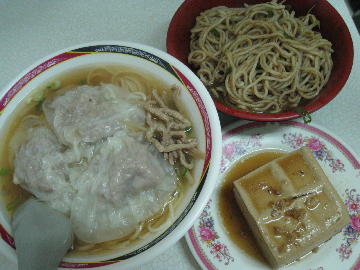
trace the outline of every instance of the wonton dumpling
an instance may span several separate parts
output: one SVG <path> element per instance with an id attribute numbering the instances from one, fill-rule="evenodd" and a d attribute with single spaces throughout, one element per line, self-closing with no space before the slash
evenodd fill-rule
<path id="1" fill-rule="evenodd" d="M 64 95 L 55 97 L 53 100 L 45 100 L 43 108 L 46 118 L 59 139 L 63 144 L 78 147 L 78 143 L 92 143 L 112 135 L 117 131 L 124 127 L 124 121 L 133 122 L 143 126 L 145 115 L 141 105 L 137 105 L 141 97 L 117 86 L 109 84 L 103 84 L 99 86 L 90 86 L 86 85 L 77 87 L 72 90 L 66 92 Z"/>
<path id="2" fill-rule="evenodd" d="M 96 243 L 123 237 L 135 230 L 139 224 L 160 211 L 176 189 L 177 178 L 174 169 L 163 157 L 154 146 L 146 142 L 143 133 L 129 127 L 144 126 L 145 114 L 141 101 L 143 94 L 131 93 L 116 86 L 107 84 L 98 86 L 79 86 L 51 99 L 46 99 L 43 108 L 46 120 L 41 116 L 30 116 L 18 131 L 19 136 L 14 136 L 12 144 L 15 157 L 14 183 L 19 184 L 38 198 L 48 203 L 53 208 L 69 215 L 76 235 L 81 240 L 85 242 Z"/>
<path id="3" fill-rule="evenodd" d="M 82 175 L 75 185 L 79 191 L 73 202 L 71 212 L 71 219 L 75 233 L 82 241 L 94 243 L 101 242 L 125 236 L 136 228 L 137 223 L 145 220 L 160 211 L 164 204 L 176 188 L 176 176 L 174 170 L 154 147 L 135 138 L 128 136 L 126 132 L 120 131 L 105 141 L 91 160 L 88 169 Z"/>
<path id="4" fill-rule="evenodd" d="M 67 164 L 68 160 L 63 152 L 63 147 L 58 141 L 56 137 L 49 128 L 43 126 L 38 127 L 28 128 L 26 136 L 26 140 L 20 147 L 16 154 L 15 161 L 14 183 L 19 184 L 38 198 L 48 203 L 54 208 L 64 213 L 68 213 L 74 196 L 75 191 L 68 181 L 67 172 Z"/>

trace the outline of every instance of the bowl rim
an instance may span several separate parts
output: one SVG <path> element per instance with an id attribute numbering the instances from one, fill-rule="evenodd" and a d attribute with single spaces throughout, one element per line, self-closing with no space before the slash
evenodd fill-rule
<path id="1" fill-rule="evenodd" d="M 350 31 L 345 21 L 338 11 L 326 0 L 315 0 L 320 1 L 335 13 L 341 24 L 345 26 L 345 38 L 350 45 L 349 58 L 349 64 L 345 66 L 343 76 L 337 80 L 339 84 L 338 88 L 327 93 L 327 95 L 315 101 L 300 108 L 304 109 L 308 113 L 313 113 L 332 101 L 344 87 L 351 73 L 354 60 L 354 46 Z M 228 115 L 243 119 L 257 121 L 283 121 L 297 118 L 303 116 L 295 111 L 288 111 L 276 113 L 256 113 L 244 111 L 233 107 L 228 106 L 213 98 L 216 108 L 220 111 Z M 176 28 L 180 25 L 183 16 L 182 14 L 195 2 L 200 2 L 197 0 L 185 0 L 178 8 L 174 14 L 169 25 L 167 32 L 166 45 L 167 51 L 171 56 L 177 57 L 177 51 L 175 45 L 177 41 L 177 35 L 174 33 Z M 226 5 L 226 4 L 216 3 L 218 4 L 211 7 Z M 185 65 L 187 66 L 196 74 L 190 67 L 190 66 L 186 61 Z M 260 2 L 267 2 L 270 0 L 264 0 Z"/>
<path id="2" fill-rule="evenodd" d="M 2 89 L 0 95 L 0 100 L 2 100 L 12 87 L 23 77 L 35 68 L 52 58 L 59 55 L 73 50 L 91 46 L 102 46 L 107 45 L 124 46 L 133 48 L 147 52 L 156 56 L 168 63 L 180 71 L 185 78 L 189 80 L 198 94 L 202 101 L 208 117 L 209 118 L 211 145 L 210 161 L 208 167 L 207 174 L 203 179 L 202 189 L 197 195 L 198 189 L 195 190 L 196 198 L 186 215 L 171 232 L 151 247 L 144 251 L 130 258 L 105 266 L 97 266 L 98 269 L 125 269 L 130 266 L 135 267 L 155 257 L 167 249 L 176 242 L 183 236 L 184 236 L 204 207 L 216 185 L 218 176 L 220 169 L 222 136 L 220 123 L 218 114 L 213 101 L 205 87 L 195 74 L 184 64 L 166 52 L 153 47 L 135 42 L 122 41 L 118 40 L 99 40 L 75 45 L 62 49 L 43 57 L 27 67 L 21 72 Z M 17 259 L 15 253 L 5 242 L 1 237 L 0 242 L 0 251 L 12 261 L 16 263 Z"/>

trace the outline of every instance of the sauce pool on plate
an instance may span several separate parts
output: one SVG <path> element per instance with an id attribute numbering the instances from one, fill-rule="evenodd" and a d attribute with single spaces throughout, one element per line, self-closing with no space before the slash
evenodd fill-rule
<path id="1" fill-rule="evenodd" d="M 257 260 L 263 262 L 265 262 L 260 250 L 257 245 L 250 228 L 247 224 L 236 202 L 233 190 L 233 182 L 250 172 L 271 161 L 282 156 L 284 152 L 277 150 L 267 150 L 269 151 L 256 152 L 236 162 L 228 171 L 223 178 L 218 195 L 218 208 L 222 223 L 225 230 L 229 237 L 233 242 L 236 245 L 247 254 Z"/>

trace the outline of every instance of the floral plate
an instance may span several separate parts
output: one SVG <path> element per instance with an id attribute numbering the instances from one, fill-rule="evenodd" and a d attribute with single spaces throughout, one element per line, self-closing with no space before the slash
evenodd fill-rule
<path id="1" fill-rule="evenodd" d="M 351 219 L 350 223 L 338 234 L 321 246 L 318 251 L 307 256 L 298 262 L 289 265 L 281 269 L 322 270 L 339 269 L 360 270 L 360 221 L 360 165 L 359 160 L 349 148 L 335 136 L 317 125 L 306 125 L 299 122 L 292 121 L 276 123 L 246 122 L 241 121 L 233 124 L 223 130 L 223 139 L 221 173 L 218 179 L 219 183 L 230 167 L 241 158 L 255 151 L 269 149 L 277 149 L 289 151 L 305 146 L 310 148 L 346 205 Z M 269 266 L 252 258 L 233 243 L 225 231 L 218 212 L 217 200 L 219 188 L 217 188 L 201 214 L 187 234 L 186 240 L 194 256 L 202 268 L 208 270 L 224 269 L 235 270 L 246 270 L 271 269 Z"/>

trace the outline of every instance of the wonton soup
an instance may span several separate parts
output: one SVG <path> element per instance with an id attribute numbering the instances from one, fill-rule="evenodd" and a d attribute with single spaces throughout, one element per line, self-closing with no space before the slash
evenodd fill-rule
<path id="1" fill-rule="evenodd" d="M 0 147 L 1 171 L 3 175 L 2 188 L 8 213 L 10 217 L 19 205 L 32 195 L 68 216 L 71 220 L 75 236 L 74 246 L 69 255 L 91 255 L 125 247 L 144 239 L 147 235 L 165 230 L 175 219 L 174 213 L 188 188 L 194 184 L 193 171 L 196 161 L 204 158 L 204 154 L 198 149 L 198 143 L 190 119 L 178 99 L 179 90 L 178 86 L 167 85 L 147 74 L 128 67 L 103 65 L 96 68 L 86 67 L 67 72 L 53 79 L 34 91 L 26 101 L 19 105 Z"/>

